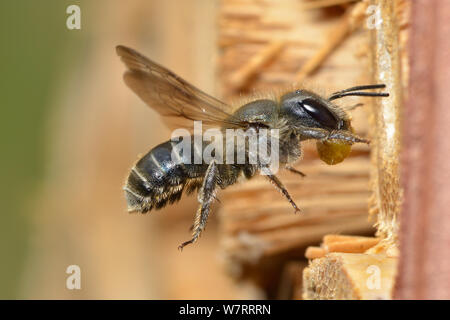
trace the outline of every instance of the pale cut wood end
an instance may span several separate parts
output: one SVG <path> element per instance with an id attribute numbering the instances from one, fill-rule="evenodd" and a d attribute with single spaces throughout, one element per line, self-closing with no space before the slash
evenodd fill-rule
<path id="1" fill-rule="evenodd" d="M 384 255 L 374 255 L 355 253 L 329 253 L 325 257 L 313 260 L 308 267 L 304 269 L 303 276 L 303 299 L 312 300 L 318 300 L 331 299 L 342 300 L 346 299 L 357 300 L 391 299 L 394 280 L 394 276 L 396 271 L 397 259 L 388 257 Z"/>

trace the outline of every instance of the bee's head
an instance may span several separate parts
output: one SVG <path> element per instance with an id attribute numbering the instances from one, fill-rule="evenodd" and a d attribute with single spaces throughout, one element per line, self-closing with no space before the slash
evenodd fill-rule
<path id="1" fill-rule="evenodd" d="M 349 96 L 389 97 L 389 93 L 381 92 L 367 92 L 364 90 L 385 88 L 385 84 L 375 84 L 358 86 L 339 91 L 334 93 L 326 99 L 312 92 L 305 90 L 298 90 L 284 94 L 280 100 L 280 116 L 286 120 L 288 127 L 292 129 L 299 135 L 301 140 L 315 139 L 320 158 L 328 164 L 336 164 L 341 162 L 349 155 L 352 144 L 360 142 L 369 144 L 369 141 L 354 134 L 350 123 L 350 119 L 344 110 L 334 104 L 332 101 L 338 99 Z"/>
<path id="2" fill-rule="evenodd" d="M 329 131 L 340 130 L 349 130 L 350 126 L 350 122 L 344 111 L 340 109 L 329 101 L 309 91 L 303 90 L 297 90 L 285 94 L 281 97 L 280 104 L 280 113 L 287 118 L 289 124 L 296 128 L 304 127 L 325 129 Z"/>

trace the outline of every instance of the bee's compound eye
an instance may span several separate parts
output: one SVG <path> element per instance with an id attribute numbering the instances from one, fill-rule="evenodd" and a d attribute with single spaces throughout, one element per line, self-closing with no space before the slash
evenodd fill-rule
<path id="1" fill-rule="evenodd" d="M 302 100 L 299 104 L 306 112 L 309 115 L 315 120 L 325 127 L 333 129 L 338 129 L 338 121 L 331 111 L 319 101 L 312 99 L 309 98 Z"/>

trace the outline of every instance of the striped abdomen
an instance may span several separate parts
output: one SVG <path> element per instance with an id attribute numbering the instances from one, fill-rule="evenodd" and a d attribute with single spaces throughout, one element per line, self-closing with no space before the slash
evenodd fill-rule
<path id="1" fill-rule="evenodd" d="M 207 169 L 207 164 L 185 164 L 172 161 L 172 151 L 177 142 L 168 141 L 157 146 L 140 159 L 132 169 L 124 187 L 129 212 L 138 211 L 144 213 L 152 209 L 158 209 L 164 207 L 166 204 L 176 202 L 181 198 L 183 192 L 191 193 L 201 187 L 203 181 L 203 177 Z M 192 152 L 196 152 L 194 147 Z"/>

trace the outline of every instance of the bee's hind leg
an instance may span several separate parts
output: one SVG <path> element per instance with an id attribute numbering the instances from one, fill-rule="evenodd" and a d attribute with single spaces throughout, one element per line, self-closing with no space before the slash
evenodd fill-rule
<path id="1" fill-rule="evenodd" d="M 198 200 L 200 205 L 196 213 L 194 223 L 192 227 L 192 239 L 181 244 L 178 248 L 182 250 L 186 245 L 191 244 L 197 241 L 201 233 L 205 228 L 210 211 L 210 206 L 212 202 L 215 198 L 215 193 L 217 185 L 217 180 L 218 172 L 217 163 L 213 160 L 209 165 L 204 178 L 203 184 L 199 192 L 198 196 Z"/>
<path id="2" fill-rule="evenodd" d="M 209 214 L 209 205 L 205 206 L 204 204 L 201 204 L 199 208 L 197 210 L 195 217 L 195 221 L 193 225 L 192 225 L 190 229 L 192 230 L 192 238 L 189 240 L 184 242 L 178 246 L 178 249 L 181 250 L 187 245 L 191 244 L 197 241 L 197 240 L 200 235 L 206 224 L 206 221 Z M 205 219 L 205 223 L 202 227 L 200 221 L 201 221 Z M 202 214 L 206 218 L 202 219 Z"/>

